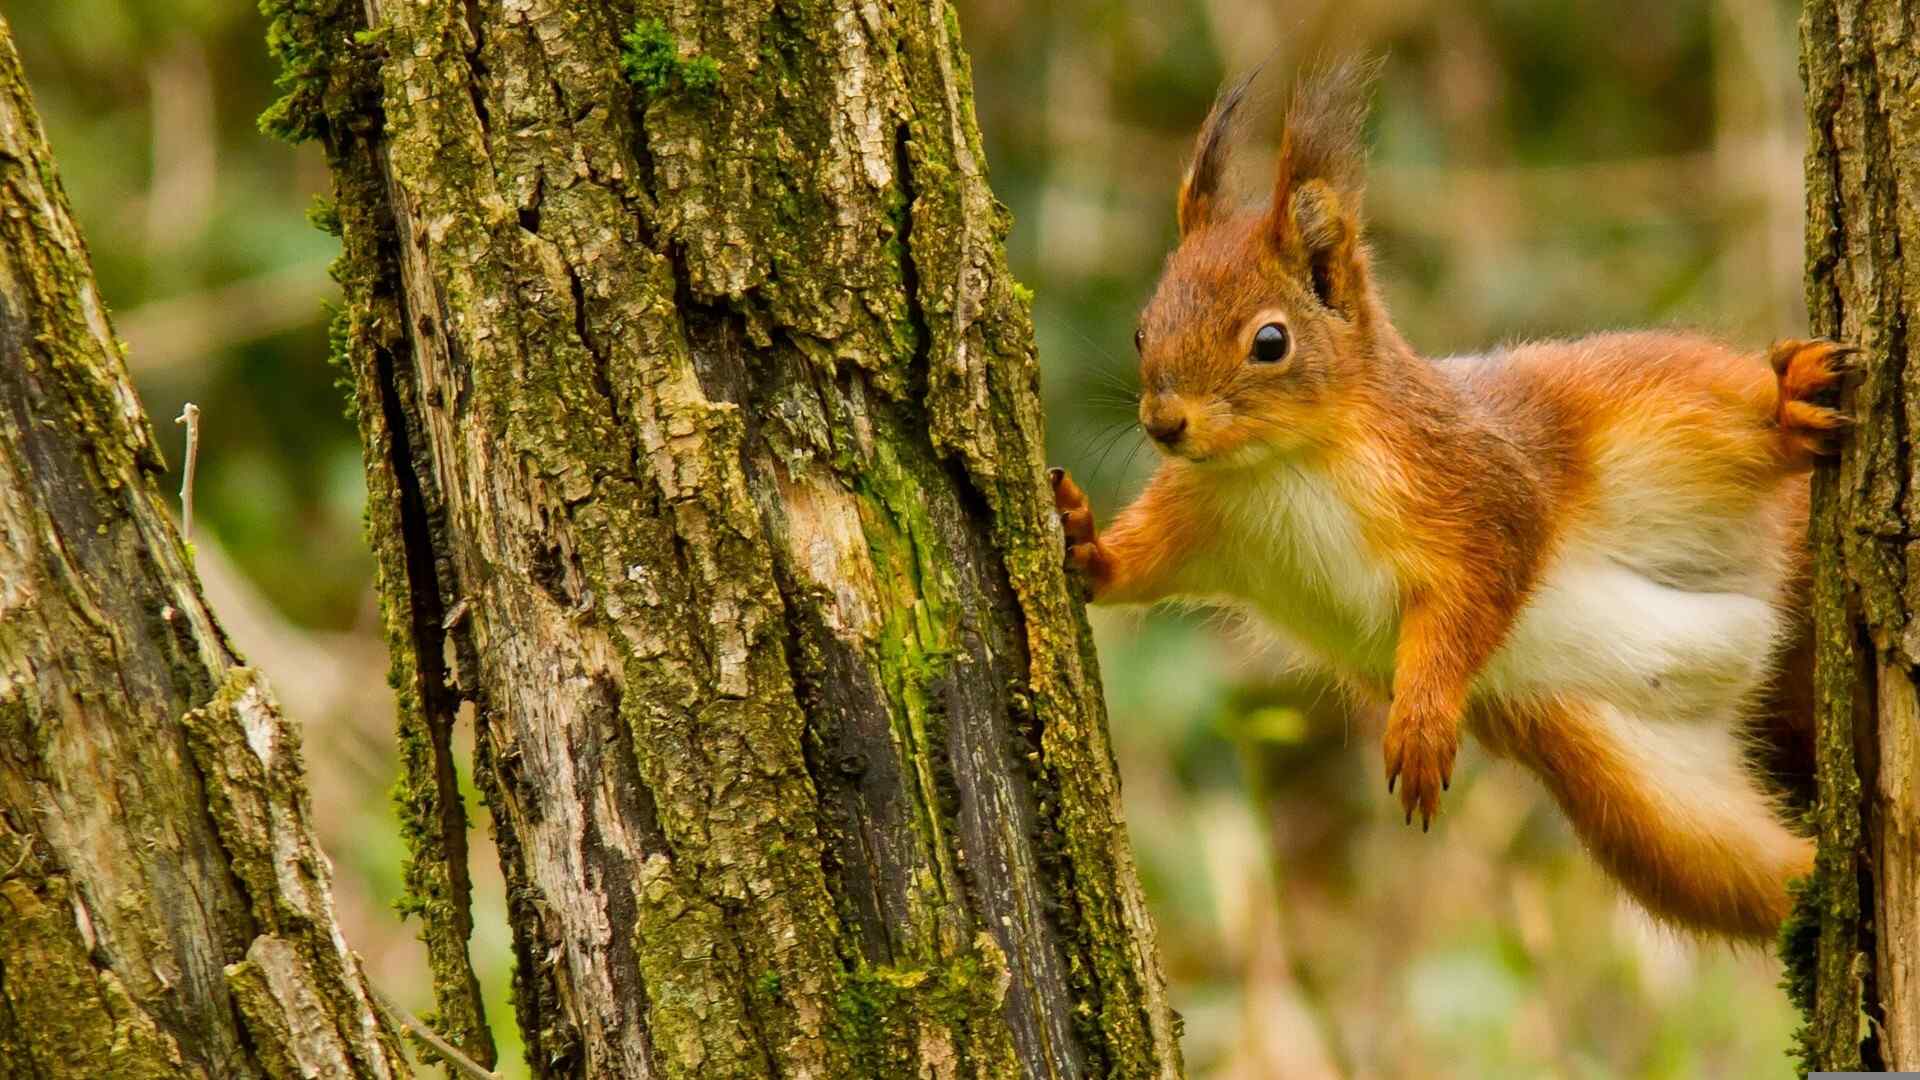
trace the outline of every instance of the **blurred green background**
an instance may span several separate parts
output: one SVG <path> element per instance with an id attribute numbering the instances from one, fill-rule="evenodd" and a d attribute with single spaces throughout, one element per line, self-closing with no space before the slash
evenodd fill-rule
<path id="1" fill-rule="evenodd" d="M 1167 0 L 1155 3 L 959 0 L 996 192 L 1014 210 L 1013 266 L 1035 293 L 1053 451 L 1110 514 L 1153 466 L 1131 421 L 1132 321 L 1173 238 L 1172 197 L 1190 137 L 1221 78 L 1269 57 L 1276 73 L 1339 52 L 1385 53 L 1368 211 L 1387 298 L 1410 341 L 1434 355 L 1476 349 L 1498 340 L 1650 323 L 1700 326 L 1751 346 L 1801 330 L 1801 123 L 1792 5 L 1781 0 L 1538 2 L 1531 0 Z M 1292 667 L 1253 631 L 1216 617 L 1095 613 L 1130 819 L 1196 1077 L 1784 1076 L 1791 1016 L 1770 957 L 1695 942 L 1653 927 L 1598 876 L 1531 780 L 1471 749 L 1432 835 L 1402 827 L 1377 775 L 1377 719 Z M 399 890 L 400 838 L 385 794 L 392 779 L 391 707 L 360 525 L 364 496 L 357 444 L 325 360 L 326 266 L 336 242 L 305 224 L 305 209 L 328 182 L 319 154 L 261 138 L 253 120 L 273 96 L 260 16 L 232 0 L 12 0 L 4 5 L 148 410 L 177 459 L 179 405 L 191 398 L 204 408 L 196 541 L 209 592 L 229 629 L 305 727 L 316 802 L 349 934 L 379 983 L 416 1010 L 428 1007 L 423 951 L 389 906 Z M 521 1075 L 506 996 L 507 946 L 497 870 L 484 843 L 474 852 L 481 891 L 476 952 L 511 1075 Z M 1257 186 L 1264 152 L 1249 146 L 1239 158 Z"/>

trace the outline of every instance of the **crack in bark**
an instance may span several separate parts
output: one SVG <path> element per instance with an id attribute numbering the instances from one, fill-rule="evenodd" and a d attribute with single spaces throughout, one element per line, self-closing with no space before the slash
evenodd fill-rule
<path id="1" fill-rule="evenodd" d="M 442 1010 L 470 1012 L 472 1023 L 461 1022 L 451 1034 L 456 1044 L 487 1066 L 494 1063 L 495 1053 L 475 975 L 465 951 L 473 933 L 471 884 L 465 808 L 452 755 L 452 734 L 461 699 L 450 687 L 445 660 L 447 641 L 443 595 L 457 591 L 439 580 L 433 536 L 435 532 L 415 455 L 413 429 L 402 401 L 392 352 L 379 348 L 372 357 L 375 381 L 388 437 L 388 468 L 395 483 L 415 661 L 415 695 L 426 730 L 438 816 L 439 865 L 446 875 L 449 931 L 460 954 L 455 960 L 464 972 L 466 983 L 459 1000 L 442 998 Z M 422 918 L 439 920 L 441 913 L 429 905 Z"/>
<path id="2" fill-rule="evenodd" d="M 600 722 L 583 728 L 572 750 L 575 761 L 588 766 L 589 778 L 583 786 L 593 790 L 601 787 L 597 773 L 611 769 L 615 777 L 607 787 L 618 795 L 623 795 L 621 820 L 642 840 L 642 851 L 627 853 L 603 841 L 597 815 L 587 814 L 580 851 L 591 874 L 586 883 L 607 900 L 610 925 L 620 929 L 639 926 L 635 864 L 658 852 L 670 852 L 668 842 L 658 823 L 656 809 L 633 752 L 630 730 L 621 718 L 622 688 L 608 676 L 594 679 L 592 691 L 602 699 Z M 637 974 L 639 970 L 631 933 L 615 933 L 608 946 L 614 985 L 623 996 L 615 1003 L 625 1022 L 633 1024 L 640 1042 L 639 1052 L 648 1074 L 653 1075 L 654 1048 L 646 1022 L 647 988 Z"/>
<path id="3" fill-rule="evenodd" d="M 900 246 L 901 287 L 905 298 L 908 322 L 915 334 L 909 369 L 909 396 L 912 401 L 925 401 L 932 363 L 933 329 L 926 316 L 913 238 L 913 207 L 916 199 L 910 148 L 911 126 L 903 121 L 896 126 L 894 142 L 895 181 L 902 200 L 902 212 L 898 215 L 896 240 Z"/>
<path id="4" fill-rule="evenodd" d="M 491 126 L 484 88 L 488 69 L 483 57 L 485 45 L 484 21 L 478 0 L 461 0 L 464 26 L 472 42 L 465 52 L 467 67 L 466 89 L 479 125 L 483 140 Z"/>

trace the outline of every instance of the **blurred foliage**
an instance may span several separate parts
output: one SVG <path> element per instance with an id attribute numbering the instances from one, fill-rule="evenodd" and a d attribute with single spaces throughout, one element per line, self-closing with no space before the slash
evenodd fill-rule
<path id="1" fill-rule="evenodd" d="M 997 194 L 1014 210 L 1013 263 L 1035 296 L 1053 451 L 1110 514 L 1153 466 L 1132 425 L 1132 322 L 1173 239 L 1172 198 L 1193 129 L 1223 76 L 1268 61 L 1269 113 L 1238 156 L 1246 191 L 1257 195 L 1286 74 L 1312 58 L 1356 51 L 1390 57 L 1378 95 L 1368 215 L 1387 297 L 1411 342 L 1435 354 L 1472 350 L 1501 339 L 1643 324 L 1693 323 L 1751 345 L 1800 329 L 1800 123 L 1791 5 L 1782 0 L 1538 4 L 1523 0 L 1169 0 L 959 0 Z M 1590 866 L 1530 779 L 1471 750 L 1432 836 L 1403 828 L 1377 774 L 1377 718 L 1291 666 L 1257 631 L 1216 615 L 1097 613 L 1097 625 L 1134 839 L 1158 917 L 1193 1076 L 1781 1076 L 1792 1018 L 1768 959 L 1677 939 L 1647 925 Z M 162 445 L 180 446 L 169 420 L 189 398 L 203 407 L 199 558 L 224 620 L 306 726 L 314 784 L 350 934 L 379 982 L 415 1010 L 427 1008 L 423 953 L 391 910 L 402 852 L 384 792 L 392 774 L 391 713 L 362 543 L 360 451 L 325 362 L 325 267 L 336 241 L 307 225 L 305 209 L 328 182 L 318 155 L 258 136 L 254 119 L 274 96 L 262 22 L 249 5 L 208 0 L 13 0 L 6 9 Z M 481 906 L 475 951 L 508 1063 L 516 1062 L 497 869 L 484 842 L 474 851 Z"/>
<path id="2" fill-rule="evenodd" d="M 126 0 L 15 0 L 7 8 L 58 156 L 61 173 L 88 236 L 97 276 L 132 348 L 136 378 L 156 425 L 166 425 L 189 397 L 206 411 L 199 512 L 244 568 L 290 617 L 303 624 L 341 629 L 353 623 L 371 564 L 359 541 L 360 465 L 356 434 L 341 414 L 330 371 L 311 362 L 324 341 L 316 299 L 325 294 L 324 269 L 338 242 L 309 226 L 303 210 L 326 183 L 324 164 L 313 150 L 295 153 L 259 136 L 255 124 L 276 73 L 264 50 L 262 21 L 249 5 L 192 0 L 163 5 Z"/>

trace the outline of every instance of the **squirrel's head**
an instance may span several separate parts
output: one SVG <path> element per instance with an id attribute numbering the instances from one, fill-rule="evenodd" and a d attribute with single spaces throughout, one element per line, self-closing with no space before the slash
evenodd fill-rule
<path id="1" fill-rule="evenodd" d="M 1347 63 L 1315 73 L 1299 82 L 1287 111 L 1273 186 L 1265 207 L 1228 207 L 1220 190 L 1234 117 L 1253 78 L 1251 74 L 1223 90 L 1201 130 L 1177 201 L 1180 239 L 1140 320 L 1135 340 L 1142 362 L 1141 422 L 1163 451 L 1198 462 L 1248 464 L 1336 437 L 1341 389 L 1363 374 L 1380 332 L 1391 333 L 1372 287 L 1360 218 L 1367 94 L 1376 65 Z"/>

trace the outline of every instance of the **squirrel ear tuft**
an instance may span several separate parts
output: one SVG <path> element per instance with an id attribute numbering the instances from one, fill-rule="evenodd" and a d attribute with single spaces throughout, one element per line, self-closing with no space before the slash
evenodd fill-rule
<path id="1" fill-rule="evenodd" d="M 1283 256 L 1310 271 L 1316 293 L 1330 307 L 1351 311 L 1361 273 L 1359 243 L 1361 199 L 1364 187 L 1365 129 L 1370 92 L 1382 62 L 1349 60 L 1307 73 L 1297 85 L 1287 111 L 1269 217 L 1269 235 Z"/>
<path id="2" fill-rule="evenodd" d="M 1222 87 L 1196 138 L 1193 153 L 1178 193 L 1177 208 L 1179 231 L 1183 237 L 1210 219 L 1217 209 L 1235 117 L 1250 87 L 1261 71 L 1260 64 L 1241 77 Z"/>
<path id="3" fill-rule="evenodd" d="M 1372 89 L 1383 65 L 1382 60 L 1347 60 L 1307 72 L 1298 82 L 1288 106 L 1273 205 L 1284 208 L 1294 187 L 1311 180 L 1321 180 L 1338 193 L 1351 209 L 1357 210 L 1363 185 L 1366 156 L 1365 128 Z"/>

